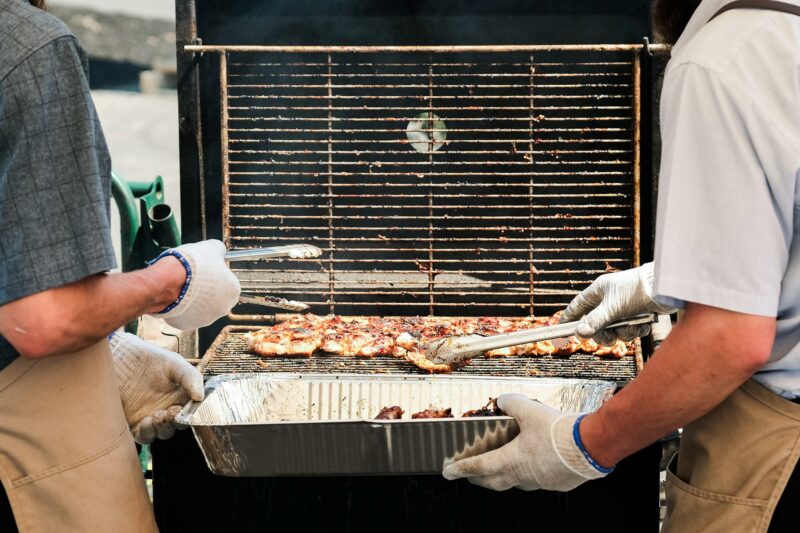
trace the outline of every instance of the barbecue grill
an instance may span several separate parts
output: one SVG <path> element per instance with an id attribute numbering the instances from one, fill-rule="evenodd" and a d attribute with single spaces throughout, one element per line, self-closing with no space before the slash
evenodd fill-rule
<path id="1" fill-rule="evenodd" d="M 450 315 L 454 311 L 475 315 L 550 314 L 565 307 L 577 290 L 605 271 L 628 268 L 640 262 L 640 148 L 638 123 L 641 112 L 641 45 L 417 46 L 247 46 L 193 45 L 186 52 L 213 54 L 218 61 L 222 175 L 222 236 L 229 248 L 254 247 L 268 242 L 307 241 L 324 249 L 325 258 L 306 262 L 241 262 L 234 266 L 246 292 L 275 294 L 308 303 L 316 312 Z M 579 357 L 559 361 L 550 375 L 632 378 L 638 368 L 635 358 L 606 363 Z M 240 330 L 227 329 L 202 364 L 207 373 L 215 373 L 220 352 L 229 371 L 237 353 L 241 370 L 258 369 L 242 346 Z M 512 372 L 538 372 L 539 360 L 513 361 Z M 236 312 L 231 319 L 264 324 L 277 318 Z M 342 368 L 337 358 L 311 359 L 309 365 Z M 394 368 L 403 363 L 382 358 L 373 368 Z M 468 367 L 471 372 L 491 371 L 495 364 Z"/>
<path id="2" fill-rule="evenodd" d="M 574 294 L 603 272 L 635 266 L 650 254 L 652 221 L 649 135 L 651 54 L 659 49 L 642 44 L 398 44 L 396 35 L 387 44 L 363 45 L 314 42 L 318 34 L 308 30 L 308 41 L 259 34 L 253 20 L 269 21 L 271 16 L 244 1 L 226 9 L 195 2 L 178 2 L 178 22 L 184 240 L 219 236 L 231 250 L 304 241 L 324 249 L 322 258 L 305 261 L 237 261 L 232 264 L 246 293 L 272 295 L 304 302 L 316 313 L 352 316 L 421 315 L 444 316 L 542 316 L 564 308 Z M 366 478 L 225 480 L 209 477 L 187 436 L 154 448 L 156 512 L 163 528 L 195 530 L 211 523 L 205 513 L 191 528 L 160 511 L 188 498 L 186 490 L 213 487 L 214 496 L 248 508 L 243 515 L 219 517 L 218 524 L 271 524 L 291 524 L 304 514 L 307 498 L 353 502 L 345 512 L 333 505 L 330 512 L 346 515 L 350 528 L 365 516 L 381 514 L 367 503 L 377 490 L 386 500 L 427 518 L 420 523 L 475 525 L 447 515 L 470 512 L 472 498 L 480 498 L 503 510 L 513 501 L 561 517 L 561 528 L 580 529 L 597 509 L 615 509 L 638 518 L 639 531 L 658 523 L 658 450 L 654 447 L 634 456 L 608 479 L 565 495 L 531 494 L 498 495 L 429 478 Z M 412 374 L 418 369 L 394 358 L 359 359 L 333 356 L 260 361 L 245 349 L 244 333 L 289 318 L 286 314 L 263 315 L 258 307 L 241 304 L 234 309 L 225 328 L 202 330 L 200 369 L 208 376 L 248 372 L 287 372 L 297 374 Z M 453 375 L 589 378 L 625 383 L 636 376 L 647 353 L 647 341 L 633 355 L 618 360 L 578 354 L 571 357 L 477 359 Z M 518 529 L 526 520 L 506 513 L 491 520 Z M 421 41 L 458 39 L 441 25 Z M 177 478 L 203 480 L 192 487 L 173 488 Z M 651 501 L 632 512 L 634 499 L 644 503 L 648 485 Z M 231 23 L 237 19 L 247 31 L 233 33 Z M 383 20 L 393 20 L 390 7 Z M 332 40 L 343 30 L 330 30 Z M 348 19 L 357 28 L 364 22 Z"/>

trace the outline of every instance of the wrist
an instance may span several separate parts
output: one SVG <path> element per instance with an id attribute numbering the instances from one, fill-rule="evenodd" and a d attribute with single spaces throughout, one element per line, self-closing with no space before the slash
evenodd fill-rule
<path id="1" fill-rule="evenodd" d="M 178 301 L 187 284 L 188 274 L 185 267 L 177 257 L 170 255 L 165 255 L 152 263 L 143 271 L 154 283 L 153 301 L 147 311 L 148 314 L 152 314 L 162 312 Z"/>
<path id="2" fill-rule="evenodd" d="M 605 425 L 600 412 L 596 412 L 583 416 L 576 425 L 576 440 L 579 439 L 579 445 L 588 457 L 586 459 L 594 463 L 602 469 L 612 469 L 622 457 L 617 457 L 614 452 L 613 437 L 607 429 Z"/>

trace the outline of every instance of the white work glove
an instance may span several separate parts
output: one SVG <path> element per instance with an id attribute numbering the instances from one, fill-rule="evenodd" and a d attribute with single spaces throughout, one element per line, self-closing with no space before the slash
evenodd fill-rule
<path id="1" fill-rule="evenodd" d="M 130 333 L 115 333 L 109 340 L 120 392 L 124 413 L 134 439 L 141 444 L 150 444 L 155 438 L 167 439 L 172 437 L 176 429 L 184 429 L 174 424 L 174 419 L 186 402 L 190 400 L 200 401 L 204 398 L 203 378 L 199 371 L 195 368 L 180 355 L 156 345 L 145 341 Z"/>
<path id="2" fill-rule="evenodd" d="M 498 407 L 517 419 L 521 433 L 510 442 L 498 449 L 452 463 L 444 468 L 443 475 L 448 480 L 466 478 L 475 485 L 494 490 L 501 491 L 516 487 L 525 490 L 539 490 L 569 491 L 589 480 L 603 477 L 612 471 L 590 463 L 589 456 L 576 441 L 574 432 L 579 416 L 565 414 L 519 394 L 505 394 L 496 399 Z"/>
<path id="3" fill-rule="evenodd" d="M 650 331 L 650 324 L 621 327 L 613 331 L 604 329 L 608 324 L 645 313 L 658 313 L 669 314 L 674 313 L 676 309 L 660 304 L 653 300 L 653 263 L 647 263 L 637 268 L 601 275 L 587 288 L 575 297 L 562 314 L 560 322 L 580 321 L 577 331 L 579 336 L 585 339 L 592 338 L 601 345 L 612 346 L 617 339 L 627 342 L 637 337 L 646 336 Z"/>
<path id="4" fill-rule="evenodd" d="M 229 313 L 239 299 L 240 285 L 237 277 L 229 268 L 224 259 L 226 250 L 224 244 L 217 240 L 208 240 L 184 245 L 165 251 L 154 262 L 166 256 L 171 255 L 179 259 L 187 270 L 187 280 L 177 301 L 155 316 L 162 318 L 171 326 L 181 330 L 190 330 L 209 325 Z"/>

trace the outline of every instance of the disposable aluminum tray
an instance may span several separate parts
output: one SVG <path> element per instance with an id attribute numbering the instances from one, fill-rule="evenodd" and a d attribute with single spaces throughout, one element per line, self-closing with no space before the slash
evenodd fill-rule
<path id="1" fill-rule="evenodd" d="M 392 376 L 259 373 L 217 376 L 207 381 L 205 400 L 187 404 L 177 418 L 178 422 L 191 427 L 212 472 L 227 476 L 375 475 L 440 473 L 445 463 L 499 447 L 515 437 L 520 429 L 512 417 L 460 418 L 463 412 L 481 407 L 490 398 L 506 393 L 520 393 L 568 413 L 593 411 L 612 395 L 616 384 L 607 381 L 547 378 L 494 378 L 467 376 Z M 411 414 L 431 407 L 452 409 L 454 419 L 410 419 Z M 373 420 L 382 407 L 399 405 L 406 411 L 402 420 Z"/>

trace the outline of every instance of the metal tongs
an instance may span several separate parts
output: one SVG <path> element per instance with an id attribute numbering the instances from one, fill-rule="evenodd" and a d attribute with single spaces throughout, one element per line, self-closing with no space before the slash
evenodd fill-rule
<path id="1" fill-rule="evenodd" d="M 431 343 L 426 350 L 426 358 L 437 364 L 459 364 L 489 350 L 548 340 L 559 339 L 576 335 L 579 322 L 575 321 L 549 326 L 490 336 L 471 335 L 445 338 Z M 647 314 L 616 322 L 606 327 L 611 329 L 619 327 L 651 323 L 657 321 L 657 314 Z"/>
<path id="2" fill-rule="evenodd" d="M 306 244 L 294 244 L 292 245 L 278 246 L 230 251 L 225 254 L 226 261 L 238 261 L 268 259 L 286 257 L 293 259 L 306 259 L 319 257 L 323 251 L 317 247 Z"/>
<path id="3" fill-rule="evenodd" d="M 304 244 L 294 244 L 290 245 L 230 251 L 225 254 L 226 261 L 243 261 L 287 257 L 291 259 L 307 259 L 319 257 L 323 251 L 315 246 Z M 266 295 L 240 294 L 239 303 L 259 305 L 264 306 L 298 312 L 307 311 L 310 307 L 304 303 L 274 296 Z"/>

